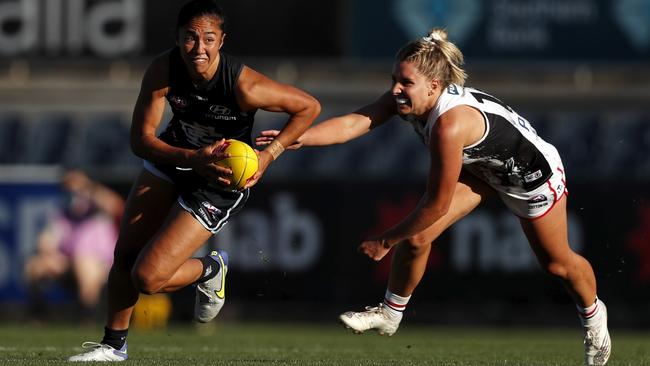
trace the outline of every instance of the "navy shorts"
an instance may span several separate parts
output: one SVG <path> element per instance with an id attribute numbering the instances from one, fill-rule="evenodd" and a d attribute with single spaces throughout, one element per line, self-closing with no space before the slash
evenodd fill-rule
<path id="1" fill-rule="evenodd" d="M 206 229 L 215 234 L 225 226 L 233 215 L 242 209 L 249 197 L 249 188 L 243 191 L 231 190 L 208 184 L 206 180 L 190 169 L 181 169 L 171 166 L 155 165 L 145 159 L 144 168 L 154 175 L 175 185 L 179 192 L 178 202 L 182 207 L 196 218 Z"/>

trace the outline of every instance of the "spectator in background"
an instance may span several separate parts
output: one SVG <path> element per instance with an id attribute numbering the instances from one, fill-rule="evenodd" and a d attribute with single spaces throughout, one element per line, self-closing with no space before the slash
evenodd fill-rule
<path id="1" fill-rule="evenodd" d="M 72 170 L 65 173 L 62 179 L 62 187 L 64 198 L 60 209 L 51 216 L 39 236 L 35 254 L 27 260 L 25 267 L 25 276 L 34 297 L 35 311 L 43 312 L 42 291 L 46 285 L 53 281 L 64 282 L 72 281 L 85 317 L 91 315 L 98 304 L 113 260 L 113 253 L 117 237 L 118 222 L 122 214 L 124 203 L 122 197 L 103 185 L 90 179 L 86 174 L 77 170 Z"/>

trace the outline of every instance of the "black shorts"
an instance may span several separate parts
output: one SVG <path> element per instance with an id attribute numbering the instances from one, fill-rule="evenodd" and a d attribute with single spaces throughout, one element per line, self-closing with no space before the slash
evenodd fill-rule
<path id="1" fill-rule="evenodd" d="M 144 168 L 151 173 L 175 185 L 179 192 L 178 202 L 183 208 L 194 216 L 206 229 L 215 234 L 224 227 L 232 216 L 243 208 L 249 196 L 249 188 L 243 191 L 231 190 L 208 184 L 206 180 L 191 170 L 179 169 L 173 166 L 155 165 L 145 160 Z"/>

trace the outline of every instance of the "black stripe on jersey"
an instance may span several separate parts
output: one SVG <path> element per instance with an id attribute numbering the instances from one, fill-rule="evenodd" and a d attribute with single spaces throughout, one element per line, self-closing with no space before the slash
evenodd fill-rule
<path id="1" fill-rule="evenodd" d="M 464 167 L 487 182 L 493 182 L 505 187 L 521 187 L 526 191 L 532 191 L 546 182 L 552 174 L 550 165 L 540 150 L 523 136 L 520 131 L 501 115 L 485 113 L 490 127 L 490 131 L 483 141 L 477 145 L 464 150 L 465 157 L 468 161 Z"/>

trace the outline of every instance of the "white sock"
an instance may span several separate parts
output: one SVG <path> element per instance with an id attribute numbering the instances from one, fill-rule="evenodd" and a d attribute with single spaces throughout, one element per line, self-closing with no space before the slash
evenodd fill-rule
<path id="1" fill-rule="evenodd" d="M 584 308 L 576 304 L 580 317 L 580 319 L 583 325 L 589 325 L 598 319 L 598 315 L 600 314 L 600 308 L 598 299 L 597 297 L 594 303 L 588 307 Z"/>
<path id="2" fill-rule="evenodd" d="M 400 296 L 391 292 L 391 291 L 387 289 L 385 295 L 384 301 L 382 302 L 386 305 L 386 309 L 391 315 L 396 316 L 400 316 L 405 309 L 411 297 L 412 296 L 404 297 Z"/>

